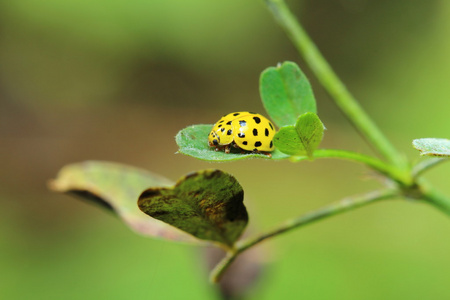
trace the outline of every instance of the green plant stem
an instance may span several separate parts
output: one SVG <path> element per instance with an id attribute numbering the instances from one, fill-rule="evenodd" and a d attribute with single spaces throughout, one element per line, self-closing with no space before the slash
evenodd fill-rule
<path id="1" fill-rule="evenodd" d="M 275 18 L 287 34 L 308 65 L 324 87 L 332 97 L 338 106 L 344 113 L 356 128 L 382 156 L 395 166 L 402 169 L 407 169 L 407 163 L 405 157 L 397 151 L 369 117 L 350 93 L 329 65 L 296 18 L 291 12 L 283 0 L 264 0 Z"/>
<path id="2" fill-rule="evenodd" d="M 255 237 L 239 242 L 234 250 L 229 252 L 217 266 L 211 271 L 210 280 L 213 282 L 218 282 L 223 274 L 239 254 L 246 250 L 267 239 L 281 234 L 302 226 L 307 225 L 319 220 L 329 217 L 373 203 L 380 200 L 396 197 L 401 193 L 397 190 L 387 189 L 385 190 L 375 191 L 362 195 L 346 198 L 338 202 L 301 216 L 288 221 L 273 230 Z"/>
<path id="3" fill-rule="evenodd" d="M 335 158 L 359 162 L 364 164 L 369 167 L 385 175 L 389 178 L 397 182 L 403 186 L 409 186 L 413 184 L 411 177 L 408 172 L 399 169 L 381 160 L 371 156 L 366 155 L 351 151 L 344 150 L 330 149 L 318 149 L 314 151 L 313 156 L 314 159 L 329 158 Z M 291 160 L 296 162 L 310 159 L 306 156 L 298 156 L 296 157 L 292 157 Z"/>
<path id="4" fill-rule="evenodd" d="M 439 191 L 437 190 L 429 184 L 423 179 L 420 182 L 420 187 L 419 185 L 420 190 L 421 198 L 425 200 L 427 203 L 432 204 L 432 205 L 448 215 L 450 215 L 450 198 L 443 194 Z"/>

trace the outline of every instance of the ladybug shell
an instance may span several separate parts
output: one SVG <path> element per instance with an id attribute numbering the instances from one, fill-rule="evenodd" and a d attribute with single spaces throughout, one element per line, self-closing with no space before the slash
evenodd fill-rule
<path id="1" fill-rule="evenodd" d="M 273 138 L 276 132 L 272 123 L 265 117 L 259 114 L 250 114 L 246 115 L 243 115 L 234 120 L 232 124 L 233 125 L 234 141 L 239 148 L 249 151 L 259 152 L 260 151 L 269 152 L 274 150 L 273 142 Z"/>
<path id="2" fill-rule="evenodd" d="M 274 150 L 273 142 L 273 138 L 276 132 L 272 123 L 266 118 L 260 114 L 248 112 L 235 112 L 223 116 L 213 127 L 208 137 L 209 145 L 212 146 L 225 146 L 233 143 L 243 150 L 257 152 L 269 152 Z"/>

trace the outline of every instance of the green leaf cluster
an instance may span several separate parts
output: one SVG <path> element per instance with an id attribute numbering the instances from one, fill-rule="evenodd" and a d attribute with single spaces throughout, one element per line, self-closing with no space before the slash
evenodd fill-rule
<path id="1" fill-rule="evenodd" d="M 214 148 L 209 147 L 207 137 L 213 125 L 198 124 L 187 127 L 178 132 L 176 136 L 176 142 L 179 147 L 179 153 L 187 155 L 203 160 L 220 162 L 254 158 L 262 158 L 278 160 L 288 158 L 292 156 L 307 156 L 311 158 L 315 149 L 319 146 L 323 136 L 324 126 L 317 115 L 316 102 L 310 83 L 297 64 L 290 62 L 285 62 L 275 67 L 270 67 L 263 71 L 260 77 L 260 91 L 262 102 L 269 116 L 280 129 L 274 137 L 275 150 L 271 153 L 271 157 L 259 153 L 243 152 L 239 149 L 232 149 L 228 154 L 221 151 L 214 151 Z"/>

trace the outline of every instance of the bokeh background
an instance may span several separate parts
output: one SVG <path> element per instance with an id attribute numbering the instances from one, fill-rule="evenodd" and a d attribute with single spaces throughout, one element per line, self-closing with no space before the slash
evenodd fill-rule
<path id="1" fill-rule="evenodd" d="M 198 123 L 213 124 L 222 114 L 241 110 L 264 111 L 259 98 L 258 80 L 261 70 L 289 59 L 300 64 L 310 78 L 318 101 L 319 114 L 327 128 L 323 146 L 372 153 L 320 87 L 261 1 L 168 0 L 164 1 L 122 0 L 59 0 L 37 1 L 0 1 L 0 299 L 215 299 L 217 294 L 207 281 L 207 273 L 199 248 L 136 236 L 112 215 L 65 195 L 51 193 L 45 185 L 64 164 L 94 159 L 120 162 L 151 170 L 174 180 L 191 171 L 207 168 L 219 168 L 233 174 L 244 187 L 253 230 L 257 232 L 267 230 L 286 219 L 319 207 L 348 195 L 360 193 L 381 186 L 366 168 L 346 162 L 329 160 L 296 164 L 258 160 L 219 164 L 211 164 L 178 154 L 174 136 L 182 127 Z M 390 139 L 415 163 L 422 159 L 411 146 L 412 139 L 423 137 L 449 137 L 450 81 L 450 2 L 443 0 L 313 0 L 289 2 L 292 7 L 337 72 Z M 248 293 L 248 299 L 450 299 L 450 218 L 422 202 L 387 201 L 314 224 L 266 243 L 267 268 Z M 426 177 L 445 193 L 450 194 L 449 176 L 450 166 L 444 164 L 429 172 Z"/>

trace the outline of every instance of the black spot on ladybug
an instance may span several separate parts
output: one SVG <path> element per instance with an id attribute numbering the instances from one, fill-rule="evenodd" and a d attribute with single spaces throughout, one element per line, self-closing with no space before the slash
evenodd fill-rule
<path id="1" fill-rule="evenodd" d="M 244 138 L 245 136 L 245 134 L 241 132 L 239 133 L 238 134 L 239 139 L 240 138 Z"/>
<path id="2" fill-rule="evenodd" d="M 270 144 L 270 148 L 274 147 L 273 146 L 273 141 L 271 141 Z"/>
<path id="3" fill-rule="evenodd" d="M 231 125 L 232 121 L 230 121 L 225 124 L 230 125 Z"/>
<path id="4" fill-rule="evenodd" d="M 234 113 L 233 116 L 237 116 L 241 113 Z"/>
<path id="5" fill-rule="evenodd" d="M 243 141 L 243 145 L 247 145 L 249 143 L 247 141 Z"/>
<path id="6" fill-rule="evenodd" d="M 261 121 L 262 120 L 258 117 L 253 117 L 254 121 L 255 119 L 256 124 L 259 124 Z"/>
<path id="7" fill-rule="evenodd" d="M 258 136 L 258 131 L 255 127 L 253 130 L 253 134 L 254 136 Z"/>
<path id="8" fill-rule="evenodd" d="M 214 138 L 213 143 L 216 147 L 218 145 L 218 141 L 219 140 L 215 139 Z"/>
<path id="9" fill-rule="evenodd" d="M 269 121 L 269 126 L 270 126 L 272 130 L 274 130 L 273 126 Z"/>
<path id="10" fill-rule="evenodd" d="M 220 120 L 219 123 L 223 123 L 224 121 L 225 120 Z"/>
<path id="11" fill-rule="evenodd" d="M 225 130 L 225 128 L 221 128 L 221 132 L 224 132 Z"/>
<path id="12" fill-rule="evenodd" d="M 218 128 L 222 127 L 222 124 L 221 124 L 217 126 L 220 127 Z"/>
<path id="13" fill-rule="evenodd" d="M 259 147 L 263 144 L 259 141 L 258 141 L 257 142 L 256 141 L 254 145 L 255 147 Z"/>
<path id="14" fill-rule="evenodd" d="M 239 123 L 241 127 L 243 127 L 247 125 L 246 122 L 247 121 L 240 120 Z"/>
<path id="15" fill-rule="evenodd" d="M 231 129 L 227 131 L 227 135 L 231 135 L 232 134 L 232 130 Z"/>
<path id="16" fill-rule="evenodd" d="M 265 136 L 269 136 L 269 131 L 266 127 L 265 130 Z"/>

